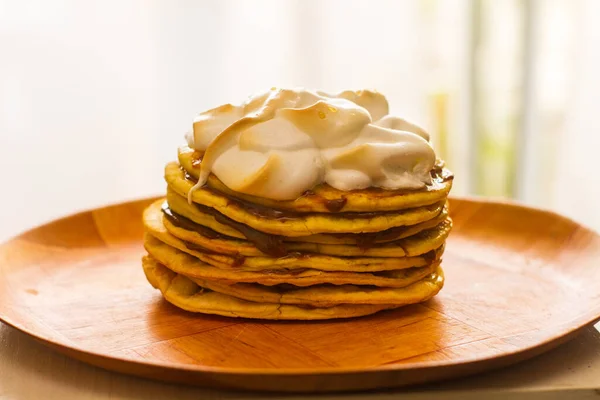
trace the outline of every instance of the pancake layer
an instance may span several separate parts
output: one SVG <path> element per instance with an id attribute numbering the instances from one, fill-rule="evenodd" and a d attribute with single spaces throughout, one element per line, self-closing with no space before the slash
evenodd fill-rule
<path id="1" fill-rule="evenodd" d="M 208 181 L 208 187 L 219 191 L 227 195 L 255 204 L 263 205 L 269 208 L 302 212 L 320 212 L 324 213 L 337 212 L 393 211 L 433 204 L 445 200 L 452 187 L 453 176 L 451 172 L 444 168 L 444 164 L 440 159 L 432 172 L 432 183 L 423 190 L 388 191 L 375 188 L 356 190 L 350 192 L 337 190 L 326 184 L 320 185 L 312 189 L 301 197 L 291 201 L 279 201 L 247 195 L 232 191 L 215 176 L 211 175 Z M 197 179 L 199 175 L 202 156 L 201 152 L 195 151 L 187 146 L 179 147 L 178 154 L 179 163 L 191 178 Z"/>
<path id="2" fill-rule="evenodd" d="M 315 320 L 356 317 L 371 314 L 385 309 L 396 308 L 392 305 L 350 304 L 344 304 L 328 307 L 304 307 L 300 305 L 292 305 L 277 303 L 263 303 L 244 300 L 240 298 L 215 291 L 207 290 L 183 275 L 180 275 L 157 263 L 147 256 L 142 263 L 147 278 L 154 288 L 159 289 L 167 301 L 178 307 L 188 311 L 234 317 L 279 320 Z"/>

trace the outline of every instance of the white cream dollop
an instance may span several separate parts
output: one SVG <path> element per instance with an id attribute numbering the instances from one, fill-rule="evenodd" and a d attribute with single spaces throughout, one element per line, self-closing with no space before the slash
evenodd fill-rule
<path id="1" fill-rule="evenodd" d="M 388 115 L 388 103 L 384 96 L 374 91 L 345 91 L 334 95 L 302 89 L 289 90 L 273 88 L 269 91 L 252 96 L 241 105 L 227 104 L 199 114 L 194 121 L 193 131 L 186 136 L 189 147 L 204 153 L 198 183 L 190 192 L 204 185 L 210 173 L 214 173 L 226 186 L 241 193 L 278 200 L 296 199 L 306 191 L 323 182 L 343 191 L 376 187 L 392 190 L 422 188 L 431 182 L 430 171 L 437 160 L 429 140 L 429 135 L 421 128 L 403 119 Z"/>

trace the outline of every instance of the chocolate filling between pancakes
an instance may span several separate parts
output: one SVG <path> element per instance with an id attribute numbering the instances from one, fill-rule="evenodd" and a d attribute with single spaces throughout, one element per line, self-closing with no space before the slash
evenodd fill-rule
<path id="1" fill-rule="evenodd" d="M 298 212 L 274 208 L 251 202 L 213 188 L 205 184 L 202 189 L 227 199 L 228 204 L 242 209 L 255 216 L 263 218 L 275 219 L 281 221 L 299 219 L 305 216 L 323 214 L 318 212 Z M 301 196 L 306 197 L 314 197 L 314 200 L 322 202 L 329 211 L 335 216 L 341 211 L 347 202 L 347 198 L 343 196 L 337 199 L 326 199 L 318 195 L 310 189 Z M 339 213 L 354 218 L 371 218 L 387 214 L 396 213 L 403 210 L 396 210 L 392 211 L 349 212 Z M 443 181 L 453 179 L 452 173 L 444 174 L 444 170 L 432 170 L 432 176 L 434 180 L 437 178 Z M 197 184 L 197 179 L 182 168 L 186 180 L 193 184 Z M 438 206 L 439 202 L 422 206 L 426 208 Z M 370 188 L 371 191 L 385 191 L 384 189 L 376 188 Z M 413 192 L 419 190 L 405 190 L 399 194 Z"/>
<path id="2" fill-rule="evenodd" d="M 217 222 L 230 227 L 240 232 L 261 251 L 266 254 L 275 257 L 282 257 L 288 254 L 281 236 L 273 235 L 261 232 L 241 223 L 237 222 L 213 209 L 213 208 L 194 203 L 194 206 L 202 212 L 212 215 Z M 220 234 L 208 228 L 202 226 L 172 211 L 165 202 L 162 208 L 163 213 L 172 224 L 181 228 L 194 231 L 204 235 L 204 232 L 210 231 L 214 234 L 212 239 L 222 238 L 231 239 L 235 239 Z"/>
<path id="3" fill-rule="evenodd" d="M 195 203 L 192 204 L 202 212 L 213 216 L 217 222 L 230 227 L 240 232 L 257 248 L 262 252 L 273 257 L 282 257 L 289 256 L 291 252 L 285 247 L 284 237 L 267 233 L 261 232 L 244 224 L 238 222 L 218 212 L 216 209 Z M 363 250 L 375 247 L 378 241 L 384 240 L 388 243 L 399 236 L 411 227 L 402 226 L 393 228 L 379 232 L 358 234 L 350 233 L 331 233 L 330 235 L 341 238 L 348 237 L 355 239 L 358 247 Z M 167 202 L 164 202 L 162 206 L 163 215 L 174 225 L 180 228 L 196 232 L 211 239 L 240 240 L 219 233 L 211 229 L 196 223 L 170 209 Z M 211 250 L 206 251 L 198 249 L 200 251 L 207 252 Z M 198 248 L 202 246 L 194 245 Z"/>
<path id="4" fill-rule="evenodd" d="M 270 256 L 281 258 L 286 257 L 304 259 L 312 258 L 312 253 L 303 253 L 295 251 L 289 251 L 286 247 L 282 236 L 273 235 L 261 232 L 233 220 L 221 214 L 215 209 L 193 203 L 202 211 L 214 216 L 217 221 L 239 231 L 253 244 L 262 252 Z M 164 202 L 161 208 L 164 216 L 174 225 L 180 228 L 196 232 L 211 239 L 240 240 L 240 239 L 221 234 L 211 229 L 196 223 L 170 209 L 167 202 Z M 359 247 L 367 249 L 378 245 L 374 242 L 380 239 L 394 237 L 391 235 L 398 235 L 408 228 L 404 227 L 398 227 L 386 231 L 364 234 L 339 233 L 332 235 L 349 237 L 354 236 L 358 243 Z M 207 254 L 220 254 L 216 252 L 199 245 L 184 240 L 184 242 L 187 248 Z M 427 258 L 428 262 L 435 260 L 436 256 L 436 250 L 432 250 L 420 256 Z M 246 257 L 237 254 L 233 266 L 236 267 L 243 265 Z"/>

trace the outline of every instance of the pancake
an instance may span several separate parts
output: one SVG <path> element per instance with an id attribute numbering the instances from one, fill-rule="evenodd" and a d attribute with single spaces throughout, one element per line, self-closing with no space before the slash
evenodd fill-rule
<path id="1" fill-rule="evenodd" d="M 402 288 L 393 288 L 350 285 L 315 285 L 301 288 L 291 287 L 287 285 L 266 286 L 250 283 L 238 283 L 231 285 L 225 285 L 215 282 L 196 279 L 191 279 L 201 286 L 222 293 L 250 301 L 289 304 L 304 304 L 319 307 L 327 307 L 340 304 L 391 304 L 398 306 L 418 303 L 426 301 L 437 294 L 443 286 L 444 278 L 441 267 L 438 268 L 417 282 Z"/>
<path id="2" fill-rule="evenodd" d="M 214 174 L 210 175 L 207 182 L 208 186 L 225 194 L 251 203 L 263 205 L 275 209 L 288 210 L 300 212 L 339 212 L 392 211 L 429 205 L 443 201 L 451 190 L 453 178 L 451 173 L 439 161 L 432 173 L 432 184 L 421 190 L 397 190 L 393 191 L 374 188 L 349 191 L 340 191 L 326 184 L 322 184 L 312 189 L 299 198 L 289 201 L 280 201 L 248 195 L 233 191 L 223 184 Z M 187 146 L 182 146 L 178 152 L 178 159 L 181 166 L 193 177 L 197 179 L 199 175 L 202 154 L 191 149 Z"/>
<path id="3" fill-rule="evenodd" d="M 200 286 L 214 291 L 246 300 L 261 303 L 301 304 L 319 307 L 329 307 L 341 304 L 376 304 L 401 306 L 425 301 L 436 295 L 442 289 L 444 282 L 443 270 L 439 266 L 436 270 L 417 282 L 402 288 L 382 288 L 367 286 L 343 285 L 336 286 L 332 285 L 316 285 L 304 288 L 298 288 L 291 285 L 264 286 L 251 283 L 241 283 L 230 285 L 225 285 L 212 281 L 189 278 Z M 147 256 L 142 260 L 146 268 L 155 268 L 159 266 L 166 268 L 151 257 Z"/>
<path id="4" fill-rule="evenodd" d="M 313 269 L 285 270 L 267 270 L 259 271 L 226 269 L 218 268 L 202 261 L 196 257 L 175 248 L 161 241 L 150 234 L 146 234 L 144 238 L 144 246 L 149 255 L 174 272 L 193 278 L 215 281 L 225 284 L 230 284 L 243 282 L 256 283 L 269 286 L 285 283 L 297 286 L 308 286 L 326 283 L 337 285 L 351 284 L 356 285 L 368 285 L 386 287 L 404 287 L 421 279 L 433 272 L 436 264 L 418 268 L 409 268 L 385 271 L 356 273 L 336 271 L 330 272 Z"/>
<path id="5" fill-rule="evenodd" d="M 345 257 L 404 257 L 421 255 L 439 247 L 444 243 L 451 229 L 451 219 L 443 222 L 436 228 L 424 231 L 416 235 L 398 241 L 375 245 L 368 247 L 359 247 L 355 245 L 333 245 L 314 243 L 289 242 L 284 244 L 287 256 L 299 253 L 321 254 Z M 194 230 L 187 230 L 173 225 L 167 217 L 163 217 L 163 223 L 168 232 L 187 243 L 192 244 L 206 252 L 248 257 L 269 257 L 250 242 L 238 239 L 225 237 L 218 239 L 211 235 L 206 236 Z"/>
<path id="6" fill-rule="evenodd" d="M 236 317 L 281 320 L 314 320 L 355 317 L 372 314 L 379 311 L 396 307 L 392 305 L 380 305 L 346 304 L 320 308 L 272 303 L 262 303 L 249 301 L 214 291 L 204 289 L 187 277 L 180 275 L 153 261 L 148 257 L 144 257 L 142 261 L 144 271 L 147 278 L 153 287 L 160 290 L 166 300 L 177 307 L 192 312 L 198 312 L 206 314 L 214 314 L 231 317 Z"/>
<path id="7" fill-rule="evenodd" d="M 397 257 L 418 256 L 440 247 L 445 241 L 451 229 L 451 220 L 447 219 L 432 229 L 423 231 L 416 235 L 393 242 L 365 247 L 360 247 L 353 245 L 333 245 L 313 243 L 290 242 L 283 244 L 287 255 L 294 253 L 301 253 L 320 254 L 349 257 Z M 205 232 L 201 233 L 197 230 L 187 230 L 174 225 L 167 216 L 163 216 L 162 209 L 163 201 L 157 201 L 148 208 L 144 217 L 146 225 L 154 225 L 158 226 L 161 222 L 169 233 L 187 243 L 191 243 L 205 253 L 219 253 L 225 255 L 252 257 L 264 257 L 268 256 L 250 242 L 224 236 L 215 237 L 215 232 Z"/>
<path id="8" fill-rule="evenodd" d="M 293 214 L 237 201 L 209 188 L 205 187 L 192 192 L 192 199 L 196 206 L 208 211 L 213 209 L 235 221 L 265 233 L 290 237 L 305 236 L 320 233 L 354 233 L 377 232 L 394 227 L 413 225 L 430 220 L 441 213 L 445 204 L 446 200 L 430 205 L 397 211 L 354 213 L 319 213 Z M 165 169 L 165 178 L 168 184 L 167 198 L 171 197 L 176 193 L 181 196 L 186 196 L 194 184 L 186 179 L 184 172 L 177 163 L 168 163 Z M 179 211 L 169 202 L 174 211 Z"/>
<path id="9" fill-rule="evenodd" d="M 183 229 L 199 231 L 214 238 L 216 233 L 233 238 L 253 240 L 255 246 L 265 248 L 258 241 L 280 241 L 293 242 L 298 241 L 308 243 L 338 244 L 357 245 L 364 248 L 376 243 L 383 243 L 405 238 L 417 234 L 423 230 L 433 228 L 448 218 L 448 210 L 446 205 L 440 214 L 429 220 L 415 225 L 393 228 L 378 232 L 357 234 L 349 233 L 319 234 L 296 237 L 287 237 L 283 236 L 273 237 L 267 236 L 275 236 L 257 232 L 251 232 L 252 228 L 246 226 L 242 227 L 242 232 L 232 226 L 240 227 L 238 223 L 220 214 L 216 215 L 203 212 L 193 205 L 188 204 L 186 199 L 170 191 L 168 198 L 167 212 L 171 218 L 172 225 L 176 224 Z M 219 222 L 217 218 L 222 221 L 229 223 L 227 224 Z M 187 224 L 188 220 L 194 224 Z M 178 209 L 176 213 L 172 208 Z"/>
<path id="10" fill-rule="evenodd" d="M 326 271 L 368 272 L 400 269 L 427 266 L 434 260 L 440 259 L 443 252 L 443 239 L 437 247 L 432 247 L 427 253 L 419 257 L 338 257 L 319 254 L 305 253 L 292 253 L 287 256 L 275 258 L 269 257 L 247 257 L 240 254 L 228 255 L 214 252 L 204 247 L 183 240 L 171 234 L 167 229 L 159 209 L 161 201 L 158 201 L 144 211 L 143 222 L 147 232 L 161 241 L 174 248 L 192 255 L 204 262 L 220 268 L 255 271 L 291 269 L 295 270 L 308 268 Z M 425 245 L 437 243 L 437 239 L 428 241 Z M 424 235 L 428 231 L 425 231 L 418 235 Z M 413 240 L 412 237 L 405 240 Z"/>
<path id="11" fill-rule="evenodd" d="M 342 257 L 376 257 L 399 258 L 419 256 L 432 251 L 442 246 L 451 230 L 451 219 L 443 222 L 436 228 L 424 231 L 416 235 L 394 242 L 386 243 L 371 247 L 363 248 L 352 245 L 332 245 L 313 243 L 293 243 L 285 244 L 286 254 L 280 258 L 297 256 L 302 257 L 321 255 L 326 255 Z M 184 241 L 188 244 L 192 244 L 205 250 L 209 250 L 209 254 L 215 252 L 223 254 L 259 258 L 269 257 L 247 241 L 234 240 L 230 241 L 209 239 L 193 231 L 187 231 L 171 226 L 167 219 L 162 220 L 170 233 Z M 273 258 L 269 258 L 271 263 Z"/>
<path id="12" fill-rule="evenodd" d="M 390 114 L 385 96 L 370 90 L 348 91 L 333 95 L 309 89 L 272 89 L 252 96 L 238 105 L 227 104 L 202 112 L 194 118 L 193 128 L 185 137 L 188 146 L 179 147 L 177 160 L 165 165 L 166 196 L 148 206 L 143 213 L 145 257 L 141 260 L 147 279 L 171 303 L 187 311 L 247 318 L 305 320 L 355 317 L 426 301 L 436 295 L 445 284 L 441 265 L 446 241 L 452 229 L 447 198 L 453 183 L 453 175 L 436 155 L 427 131 L 404 119 Z"/>

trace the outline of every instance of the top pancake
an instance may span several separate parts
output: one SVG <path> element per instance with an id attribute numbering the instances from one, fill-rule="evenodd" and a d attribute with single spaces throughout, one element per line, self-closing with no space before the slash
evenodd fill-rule
<path id="1" fill-rule="evenodd" d="M 207 183 L 208 187 L 219 191 L 226 195 L 252 203 L 275 209 L 302 212 L 320 212 L 324 213 L 349 212 L 391 211 L 430 205 L 441 202 L 447 197 L 452 185 L 453 177 L 451 172 L 443 167 L 440 161 L 432 172 L 432 183 L 421 190 L 385 190 L 377 188 L 369 188 L 360 190 L 342 191 L 325 184 L 321 184 L 307 192 L 301 197 L 294 200 L 280 201 L 248 195 L 233 191 L 221 182 L 214 174 L 210 175 Z M 188 147 L 184 146 L 179 149 L 178 155 L 179 163 L 193 179 L 198 179 L 200 168 L 201 154 Z"/>

